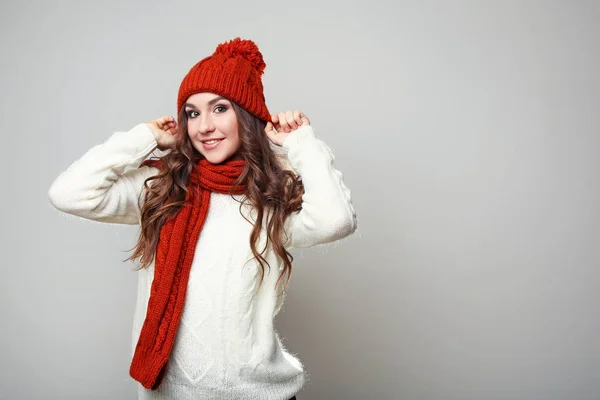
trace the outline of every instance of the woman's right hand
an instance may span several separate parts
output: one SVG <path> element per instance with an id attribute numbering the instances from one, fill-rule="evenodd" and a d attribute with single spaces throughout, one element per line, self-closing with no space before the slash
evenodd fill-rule
<path id="1" fill-rule="evenodd" d="M 164 116 L 157 119 L 147 122 L 147 124 L 150 128 L 154 135 L 157 142 L 157 147 L 161 150 L 165 150 L 174 148 L 176 140 L 175 141 L 175 136 L 177 132 L 177 123 L 172 116 Z"/>

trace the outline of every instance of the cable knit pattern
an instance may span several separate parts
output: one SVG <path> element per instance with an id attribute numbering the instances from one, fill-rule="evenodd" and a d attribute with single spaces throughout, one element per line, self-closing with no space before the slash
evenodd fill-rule
<path id="1" fill-rule="evenodd" d="M 258 291 L 259 267 L 250 250 L 249 237 L 252 227 L 240 213 L 239 203 L 227 194 L 211 193 L 209 210 L 195 249 L 179 328 L 166 366 L 164 379 L 157 390 L 149 390 L 138 384 L 138 399 L 194 399 L 287 400 L 299 392 L 309 378 L 299 359 L 284 348 L 274 326 L 274 320 L 284 300 L 275 286 L 282 264 L 270 247 L 264 255 L 272 268 L 266 269 L 264 282 Z M 92 148 L 58 177 L 49 190 L 50 201 L 58 209 L 66 213 L 101 222 L 133 224 L 139 223 L 140 203 L 144 180 L 157 172 L 153 166 L 137 168 L 157 146 L 152 134 L 144 123 L 128 131 L 115 133 L 104 143 Z M 304 126 L 287 136 L 283 147 L 290 165 L 302 178 L 305 188 L 302 210 L 294 214 L 286 221 L 287 247 L 305 247 L 339 240 L 353 233 L 357 228 L 356 215 L 350 199 L 350 192 L 342 181 L 342 175 L 333 167 L 334 155 L 323 142 L 315 138 L 312 127 Z M 154 264 L 138 272 L 138 290 L 133 322 L 131 354 L 133 355 L 146 314 L 154 277 Z M 255 214 L 249 206 L 243 206 L 241 212 L 253 221 Z"/>
<path id="2" fill-rule="evenodd" d="M 197 240 L 200 234 L 210 206 L 211 193 L 231 193 L 244 194 L 245 186 L 233 186 L 245 168 L 245 160 L 229 161 L 218 165 L 212 164 L 203 158 L 189 176 L 186 205 L 178 210 L 176 217 L 166 222 L 160 233 L 160 239 L 157 246 L 157 253 L 162 256 L 156 260 L 152 294 L 149 301 L 145 320 L 130 368 L 130 374 L 146 388 L 155 389 L 161 384 L 165 368 L 180 325 L 180 318 L 185 304 L 189 277 L 196 247 Z M 156 165 L 162 164 L 160 160 L 151 160 L 147 164 Z"/>

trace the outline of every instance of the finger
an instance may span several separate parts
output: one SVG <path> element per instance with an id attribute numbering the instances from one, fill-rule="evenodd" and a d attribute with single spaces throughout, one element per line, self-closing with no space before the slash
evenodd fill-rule
<path id="1" fill-rule="evenodd" d="M 274 128 L 272 124 L 268 123 L 266 129 L 265 127 L 265 132 L 268 138 L 274 143 L 276 142 L 277 138 L 277 133 Z"/>
<path id="2" fill-rule="evenodd" d="M 286 113 L 282 112 L 280 112 L 279 115 L 279 122 L 284 132 L 289 133 L 290 131 L 290 127 L 286 118 Z"/>
<path id="3" fill-rule="evenodd" d="M 293 115 L 293 111 L 290 110 L 286 112 L 286 119 L 291 129 L 295 129 L 297 128 L 297 124 L 295 120 Z"/>
<path id="4" fill-rule="evenodd" d="M 273 129 L 275 132 L 276 133 L 284 131 L 283 130 L 283 126 L 282 128 L 281 124 L 277 123 L 278 124 L 274 124 Z"/>
<path id="5" fill-rule="evenodd" d="M 174 122 L 174 118 L 171 116 L 164 116 L 160 118 L 159 119 L 159 123 L 164 127 L 166 124 L 167 126 L 171 123 Z"/>
<path id="6" fill-rule="evenodd" d="M 301 119 L 303 124 L 310 125 L 310 121 L 306 115 L 304 113 L 300 112 L 300 117 Z"/>
<path id="7" fill-rule="evenodd" d="M 293 117 L 295 122 L 296 122 L 298 126 L 301 126 L 302 124 L 301 112 L 299 110 L 295 110 L 293 113 Z"/>
<path id="8" fill-rule="evenodd" d="M 284 131 L 284 129 L 281 124 L 278 123 L 273 125 L 273 129 L 272 130 L 274 134 L 276 134 L 280 133 Z"/>
<path id="9" fill-rule="evenodd" d="M 160 130 L 164 129 L 164 126 L 166 122 L 167 117 L 164 116 L 159 118 L 156 120 L 156 124 Z"/>
<path id="10" fill-rule="evenodd" d="M 278 124 L 279 122 L 279 116 L 277 114 L 273 114 L 271 115 L 271 119 L 273 123 L 274 124 Z"/>
<path id="11" fill-rule="evenodd" d="M 267 134 L 272 133 L 273 129 L 274 131 L 274 127 L 273 123 L 269 122 L 267 122 L 267 124 L 265 128 L 265 131 Z"/>

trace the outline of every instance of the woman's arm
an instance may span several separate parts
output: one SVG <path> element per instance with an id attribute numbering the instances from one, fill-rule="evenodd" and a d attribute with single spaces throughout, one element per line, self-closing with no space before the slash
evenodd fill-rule
<path id="1" fill-rule="evenodd" d="M 105 142 L 90 149 L 55 179 L 48 192 L 50 203 L 60 211 L 87 219 L 109 223 L 138 224 L 140 217 L 140 205 L 139 200 L 143 190 L 144 180 L 158 172 L 157 168 L 147 166 L 137 168 L 157 147 L 155 136 L 147 124 L 140 124 L 128 131 L 115 133 Z"/>
<path id="2" fill-rule="evenodd" d="M 350 191 L 344 184 L 341 172 L 334 168 L 334 155 L 328 146 L 322 141 L 316 138 L 312 126 L 305 124 L 288 134 L 283 143 L 283 148 L 287 150 L 287 154 L 291 167 L 301 176 L 305 192 L 302 198 L 302 209 L 286 219 L 287 247 L 308 247 L 335 241 L 343 238 L 353 233 L 357 228 L 356 214 L 352 204 Z"/>

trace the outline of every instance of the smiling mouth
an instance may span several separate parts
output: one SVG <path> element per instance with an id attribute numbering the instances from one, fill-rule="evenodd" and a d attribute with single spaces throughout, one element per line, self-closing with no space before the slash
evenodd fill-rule
<path id="1" fill-rule="evenodd" d="M 204 144 L 210 145 L 215 144 L 224 139 L 214 139 L 210 140 L 202 141 L 203 145 Z"/>
<path id="2" fill-rule="evenodd" d="M 216 148 L 220 142 L 224 140 L 225 139 L 212 139 L 208 140 L 205 140 L 201 141 L 202 144 L 205 150 L 211 150 Z"/>

